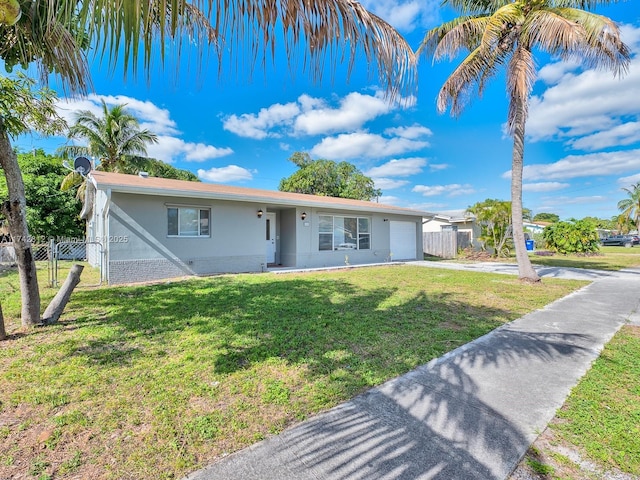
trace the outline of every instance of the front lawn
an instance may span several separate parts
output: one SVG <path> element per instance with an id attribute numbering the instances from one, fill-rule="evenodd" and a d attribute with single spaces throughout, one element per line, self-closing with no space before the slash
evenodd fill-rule
<path id="1" fill-rule="evenodd" d="M 399 265 L 328 272 L 223 276 L 152 285 L 76 290 L 60 324 L 24 332 L 15 329 L 19 312 L 15 272 L 0 277 L 0 290 L 12 338 L 0 344 L 0 477 L 145 479 L 178 478 L 226 454 L 246 446 L 445 353 L 582 286 L 585 282 L 548 279 L 542 285 L 528 285 L 503 275 L 439 270 Z"/>
<path id="2" fill-rule="evenodd" d="M 552 256 L 545 256 L 534 254 L 530 254 L 530 258 L 533 264 L 557 267 L 565 267 L 582 268 L 615 271 L 626 268 L 635 267 L 640 267 L 640 246 L 630 248 L 605 246 L 600 248 L 599 254 L 587 256 L 581 255 L 564 255 L 556 254 Z"/>

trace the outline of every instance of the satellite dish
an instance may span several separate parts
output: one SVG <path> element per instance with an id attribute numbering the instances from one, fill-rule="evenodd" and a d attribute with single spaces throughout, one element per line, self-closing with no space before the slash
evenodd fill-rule
<path id="1" fill-rule="evenodd" d="M 87 174 L 91 171 L 91 162 L 87 157 L 79 156 L 74 161 L 74 170 L 83 176 Z"/>

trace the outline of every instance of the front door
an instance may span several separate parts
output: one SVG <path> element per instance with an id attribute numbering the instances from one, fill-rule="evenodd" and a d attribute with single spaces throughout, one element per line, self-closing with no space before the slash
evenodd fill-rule
<path id="1" fill-rule="evenodd" d="M 276 213 L 266 213 L 266 263 L 271 264 L 275 263 L 276 259 Z"/>

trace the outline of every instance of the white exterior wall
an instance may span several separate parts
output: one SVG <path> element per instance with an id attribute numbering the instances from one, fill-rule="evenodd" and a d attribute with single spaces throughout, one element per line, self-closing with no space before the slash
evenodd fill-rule
<path id="1" fill-rule="evenodd" d="M 415 221 L 417 226 L 416 231 L 421 232 L 420 226 L 422 221 L 422 217 L 415 217 L 384 214 L 373 212 L 351 212 L 326 209 L 299 209 L 296 216 L 297 220 L 297 257 L 296 267 L 301 268 L 309 268 L 339 266 L 355 264 L 379 263 L 391 261 L 389 220 Z M 371 250 L 353 250 L 319 251 L 319 215 L 369 217 L 371 222 Z M 415 259 L 422 258 L 422 234 L 416 234 L 416 252 Z M 300 220 L 300 215 L 304 211 L 308 214 L 305 221 Z"/>
<path id="2" fill-rule="evenodd" d="M 202 275 L 232 272 L 258 272 L 265 269 L 265 216 L 258 218 L 256 213 L 259 208 L 266 209 L 259 204 L 222 201 L 112 193 L 109 216 L 109 255 L 108 259 L 109 283 L 115 284 L 167 278 L 188 275 Z M 181 206 L 210 208 L 210 237 L 169 237 L 168 232 L 167 210 L 169 206 Z"/>
<path id="3" fill-rule="evenodd" d="M 104 191 L 97 191 L 94 217 L 96 233 L 108 238 L 107 255 L 108 283 L 115 284 L 145 281 L 190 275 L 207 275 L 221 273 L 258 272 L 266 270 L 266 212 L 276 212 L 276 263 L 288 267 L 309 268 L 385 262 L 391 260 L 389 227 L 391 220 L 416 222 L 416 259 L 422 258 L 422 217 L 368 212 L 306 207 L 281 206 L 248 202 L 147 195 L 113 192 L 110 196 Z M 319 251 L 319 215 L 369 217 L 371 222 L 371 250 Z M 167 209 L 171 206 L 210 208 L 210 237 L 174 237 L 168 235 Z M 108 207 L 108 224 L 98 229 L 104 207 Z M 264 213 L 261 219 L 256 216 L 259 209 Z M 307 214 L 305 220 L 300 219 L 303 211 Z"/>

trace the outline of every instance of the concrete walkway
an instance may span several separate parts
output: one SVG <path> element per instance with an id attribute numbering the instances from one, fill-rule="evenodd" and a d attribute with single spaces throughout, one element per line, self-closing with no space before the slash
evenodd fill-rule
<path id="1" fill-rule="evenodd" d="M 188 476 L 187 480 L 267 480 L 402 479 L 482 480 L 507 478 L 520 461 L 529 446 L 554 416 L 574 386 L 598 356 L 603 347 L 624 323 L 640 323 L 640 269 L 618 273 L 581 273 L 597 281 L 568 296 L 512 322 L 409 373 L 388 382 L 328 411 Z M 563 268 L 552 275 L 565 278 L 580 274 Z M 490 267 L 474 265 L 465 269 L 484 271 Z M 508 264 L 493 264 L 496 270 L 513 268 Z M 435 268 L 445 268 L 441 262 L 424 262 Z"/>

